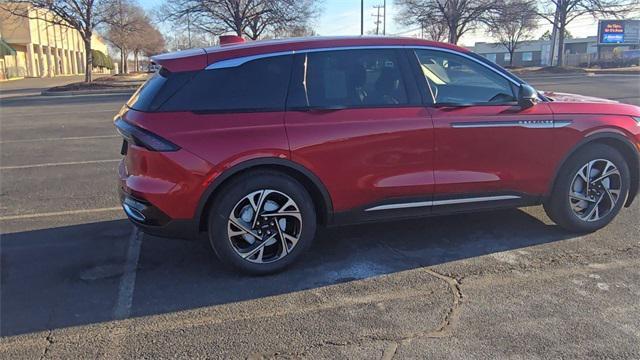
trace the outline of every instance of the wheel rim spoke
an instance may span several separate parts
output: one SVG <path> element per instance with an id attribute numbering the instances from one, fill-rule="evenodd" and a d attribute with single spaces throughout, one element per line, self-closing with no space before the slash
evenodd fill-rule
<path id="1" fill-rule="evenodd" d="M 229 219 L 229 223 L 236 227 L 240 229 L 240 231 L 234 231 L 234 235 L 229 235 L 232 236 L 236 236 L 240 235 L 249 234 L 259 239 L 261 236 L 254 232 L 250 229 L 244 225 L 242 223 L 240 220 L 234 217 L 230 217 Z M 230 231 L 232 231 L 231 228 Z"/>
<path id="2" fill-rule="evenodd" d="M 594 202 L 597 200 L 586 197 L 586 196 L 576 192 L 573 192 L 569 194 L 569 197 L 572 198 L 579 200 L 590 202 Z"/>
<path id="3" fill-rule="evenodd" d="M 596 221 L 608 215 L 614 208 L 618 201 L 622 186 L 620 172 L 613 162 L 605 159 L 595 159 L 587 163 L 580 168 L 575 175 L 571 183 L 568 195 L 570 208 L 580 220 L 588 222 Z"/>
<path id="4" fill-rule="evenodd" d="M 266 190 L 261 190 L 257 192 L 256 192 L 259 197 L 257 203 L 255 201 L 255 196 L 250 196 L 249 199 L 251 205 L 254 209 L 254 216 L 252 222 L 252 228 L 256 226 L 257 218 L 258 220 L 266 195 L 269 195 L 268 194 Z"/>
<path id="5" fill-rule="evenodd" d="M 597 183 L 613 175 L 620 175 L 619 171 L 616 169 L 615 169 L 608 172 L 604 173 L 597 178 L 593 180 L 592 179 L 592 183 Z"/>
<path id="6" fill-rule="evenodd" d="M 235 252 L 245 260 L 255 263 L 266 263 L 276 261 L 288 255 L 298 243 L 302 227 L 302 216 L 298 206 L 292 198 L 285 194 L 275 190 L 264 189 L 252 192 L 243 198 L 236 204 L 228 218 L 228 238 Z M 247 212 L 253 211 L 251 218 Z"/>
<path id="7" fill-rule="evenodd" d="M 615 206 L 617 201 L 617 196 L 615 199 L 612 192 L 612 191 L 605 187 L 604 189 L 610 201 L 611 207 L 613 207 Z"/>
<path id="8" fill-rule="evenodd" d="M 278 236 L 281 244 L 282 250 L 281 257 L 286 256 L 289 252 L 289 247 L 286 240 L 285 235 L 280 227 L 277 217 L 275 222 L 279 224 L 276 227 L 278 231 Z"/>
<path id="9" fill-rule="evenodd" d="M 264 248 L 269 241 L 275 237 L 275 234 L 274 234 L 264 240 L 247 253 L 241 254 L 243 258 L 247 259 L 248 258 L 258 253 L 259 262 L 260 261 L 262 261 L 262 258 L 264 254 Z"/>

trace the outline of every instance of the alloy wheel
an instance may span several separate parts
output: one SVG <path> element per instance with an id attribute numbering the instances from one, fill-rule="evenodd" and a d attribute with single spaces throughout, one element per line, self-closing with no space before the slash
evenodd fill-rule
<path id="1" fill-rule="evenodd" d="M 599 220 L 608 215 L 615 207 L 620 197 L 622 186 L 622 181 L 619 169 L 610 161 L 603 159 L 596 159 L 589 162 L 581 167 L 572 180 L 569 195 L 569 204 L 574 214 L 582 221 L 591 222 Z"/>
<path id="2" fill-rule="evenodd" d="M 261 189 L 248 194 L 235 205 L 229 216 L 227 229 L 228 237 L 234 251 L 244 259 L 253 263 L 270 263 L 281 259 L 289 254 L 296 246 L 300 238 L 302 227 L 302 218 L 299 207 L 293 199 L 281 192 L 269 189 Z"/>

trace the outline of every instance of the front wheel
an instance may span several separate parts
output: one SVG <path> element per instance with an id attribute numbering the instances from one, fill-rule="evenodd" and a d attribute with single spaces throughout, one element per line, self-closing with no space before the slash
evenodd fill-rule
<path id="1" fill-rule="evenodd" d="M 297 259 L 310 245 L 315 235 L 316 227 L 316 215 L 312 199 L 304 187 L 296 180 L 282 173 L 267 171 L 244 173 L 222 189 L 214 200 L 209 219 L 209 239 L 215 252 L 224 263 L 251 274 L 263 274 L 272 273 L 283 269 Z"/>
<path id="2" fill-rule="evenodd" d="M 544 204 L 545 209 L 550 218 L 559 225 L 571 231 L 580 232 L 593 232 L 607 225 L 619 213 L 627 198 L 629 191 L 630 177 L 628 165 L 622 155 L 612 147 L 602 144 L 592 144 L 571 156 L 560 171 L 550 198 Z"/>

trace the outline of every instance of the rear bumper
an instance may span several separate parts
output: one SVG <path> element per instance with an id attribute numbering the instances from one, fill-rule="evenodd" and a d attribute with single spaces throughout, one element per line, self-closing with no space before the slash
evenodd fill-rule
<path id="1" fill-rule="evenodd" d="M 124 211 L 130 221 L 142 231 L 147 234 L 164 238 L 195 239 L 198 235 L 198 223 L 191 219 L 172 219 L 152 204 L 147 201 L 136 198 L 129 194 L 120 186 L 120 201 Z"/>

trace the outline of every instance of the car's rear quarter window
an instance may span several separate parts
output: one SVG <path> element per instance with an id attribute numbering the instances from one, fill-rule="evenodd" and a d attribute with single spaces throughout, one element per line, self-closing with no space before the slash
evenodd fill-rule
<path id="1" fill-rule="evenodd" d="M 250 61 L 239 66 L 235 67 L 205 70 L 201 71 L 190 81 L 160 106 L 160 111 L 226 112 L 284 111 L 288 84 L 291 71 L 292 56 L 284 55 Z"/>
<path id="2" fill-rule="evenodd" d="M 135 110 L 147 112 L 157 111 L 163 103 L 175 93 L 191 79 L 197 72 L 170 72 L 162 67 L 161 69 L 144 83 L 134 94 L 127 103 L 127 106 Z"/>

